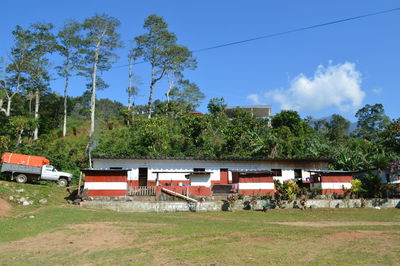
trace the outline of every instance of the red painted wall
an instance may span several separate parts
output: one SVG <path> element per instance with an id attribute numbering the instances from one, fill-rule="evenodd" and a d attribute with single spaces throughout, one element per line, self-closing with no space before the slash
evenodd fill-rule
<path id="1" fill-rule="evenodd" d="M 352 183 L 350 182 L 354 179 L 353 178 L 352 176 L 344 175 L 330 175 L 328 176 L 321 176 L 321 183 Z M 342 189 L 322 189 L 322 194 L 336 194 L 341 195 L 345 194 L 345 191 Z"/>
<path id="2" fill-rule="evenodd" d="M 321 182 L 332 183 L 350 183 L 353 179 L 353 177 L 351 176 L 335 176 L 331 175 L 333 176 L 321 176 Z"/>
<path id="3" fill-rule="evenodd" d="M 127 182 L 127 177 L 125 176 L 97 176 L 89 175 L 91 176 L 86 175 L 85 180 L 85 182 Z"/>
<path id="4" fill-rule="evenodd" d="M 118 196 L 126 196 L 127 191 L 125 190 L 88 190 L 88 196 L 107 196 L 111 197 Z"/>
<path id="5" fill-rule="evenodd" d="M 177 193 L 186 195 L 188 191 L 189 195 L 190 196 L 211 196 L 212 194 L 211 188 L 203 186 L 162 186 L 164 188 L 173 191 Z M 161 193 L 161 186 L 159 186 L 158 188 L 157 186 L 157 193 Z"/>
<path id="6" fill-rule="evenodd" d="M 247 177 L 239 177 L 239 183 L 274 183 L 274 181 L 273 177 L 251 177 L 245 176 Z"/>
<path id="7" fill-rule="evenodd" d="M 190 195 L 195 196 L 211 196 L 212 194 L 211 188 L 210 187 L 200 186 L 191 186 L 189 187 Z"/>
<path id="8" fill-rule="evenodd" d="M 85 173 L 85 182 L 128 182 L 127 179 L 127 172 L 125 171 L 90 171 Z M 90 190 L 89 188 L 88 192 L 88 196 L 125 196 L 127 192 L 127 190 L 116 190 L 110 189 L 94 190 Z"/>
<path id="9" fill-rule="evenodd" d="M 228 170 L 226 169 L 220 169 L 220 184 L 228 184 L 229 182 L 228 174 Z"/>

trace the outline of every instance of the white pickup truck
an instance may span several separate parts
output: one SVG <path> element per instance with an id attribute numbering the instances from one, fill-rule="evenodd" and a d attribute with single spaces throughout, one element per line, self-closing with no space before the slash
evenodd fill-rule
<path id="1" fill-rule="evenodd" d="M 9 163 L 3 163 L 1 169 L 1 173 L 11 174 L 11 179 L 15 179 L 16 183 L 24 183 L 30 180 L 36 180 L 53 181 L 57 182 L 61 186 L 67 186 L 72 178 L 72 174 L 64 172 L 58 172 L 52 165 L 34 166 L 17 164 Z"/>

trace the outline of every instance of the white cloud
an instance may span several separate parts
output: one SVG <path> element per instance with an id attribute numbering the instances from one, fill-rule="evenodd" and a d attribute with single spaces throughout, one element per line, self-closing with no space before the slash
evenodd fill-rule
<path id="1" fill-rule="evenodd" d="M 247 100 L 251 102 L 251 103 L 256 105 L 260 104 L 261 100 L 260 102 L 260 98 L 258 94 L 251 94 L 247 96 Z"/>
<path id="2" fill-rule="evenodd" d="M 372 89 L 372 92 L 377 95 L 380 95 L 383 91 L 383 89 L 381 88 L 376 88 Z"/>
<path id="3" fill-rule="evenodd" d="M 336 107 L 342 112 L 354 111 L 360 107 L 365 96 L 365 92 L 361 90 L 361 73 L 357 71 L 354 63 L 346 62 L 342 64 L 332 65 L 330 64 L 326 67 L 320 65 L 315 72 L 313 77 L 309 78 L 302 74 L 293 79 L 289 89 L 278 89 L 267 92 L 264 96 L 269 100 L 272 99 L 281 104 L 281 109 L 301 110 L 318 111 L 330 107 Z"/>

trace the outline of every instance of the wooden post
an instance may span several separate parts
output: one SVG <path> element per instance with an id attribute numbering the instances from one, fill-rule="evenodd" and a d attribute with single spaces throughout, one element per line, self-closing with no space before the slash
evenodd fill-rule
<path id="1" fill-rule="evenodd" d="M 77 194 L 80 198 L 81 191 L 80 187 L 81 189 L 82 177 L 82 172 L 80 172 L 80 174 L 78 186 L 78 193 Z"/>

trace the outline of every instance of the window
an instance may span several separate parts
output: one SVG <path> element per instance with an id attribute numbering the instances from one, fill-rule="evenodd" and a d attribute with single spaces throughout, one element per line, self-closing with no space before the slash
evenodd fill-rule
<path id="1" fill-rule="evenodd" d="M 294 177 L 297 179 L 302 179 L 302 169 L 294 169 Z"/>
<path id="2" fill-rule="evenodd" d="M 282 176 L 282 169 L 271 169 L 271 170 L 274 174 L 274 176 Z"/>
<path id="3" fill-rule="evenodd" d="M 205 172 L 205 168 L 193 168 L 193 171 L 196 172 Z"/>

